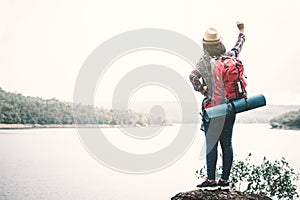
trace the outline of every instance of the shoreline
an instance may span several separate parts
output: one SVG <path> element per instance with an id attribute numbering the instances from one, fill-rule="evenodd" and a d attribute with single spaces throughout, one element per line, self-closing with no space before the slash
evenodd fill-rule
<path id="1" fill-rule="evenodd" d="M 156 124 L 147 124 L 141 125 L 137 124 L 133 125 L 119 125 L 99 124 L 43 124 L 45 125 L 37 124 L 0 124 L 0 130 L 19 129 L 27 129 L 46 128 L 144 128 L 148 127 L 167 126 L 173 126 L 172 122 L 171 124 L 160 125 Z M 285 130 L 293 130 L 300 131 L 300 129 L 298 128 L 283 126 L 275 126 L 272 124 L 268 124 L 270 125 L 270 129 Z M 243 124 L 248 124 L 248 123 L 240 123 Z M 250 123 L 249 124 L 253 124 L 254 123 Z"/>
<path id="2" fill-rule="evenodd" d="M 137 124 L 133 125 L 119 125 L 99 124 L 43 124 L 45 125 L 37 124 L 0 124 L 0 130 L 11 129 L 26 129 L 45 128 L 144 128 L 149 127 L 168 126 L 173 126 L 173 124 L 167 124 L 163 125 L 153 124 L 148 125 L 148 124 L 141 125 Z"/>
<path id="3" fill-rule="evenodd" d="M 132 127 L 138 127 L 134 125 L 118 125 L 100 124 L 43 124 L 45 125 L 37 124 L 0 124 L 0 129 L 25 129 L 44 128 L 109 128 Z"/>
<path id="4" fill-rule="evenodd" d="M 298 130 L 299 132 L 300 128 L 292 126 L 288 126 L 274 122 L 272 122 L 271 124 L 270 122 L 271 128 L 271 129 L 284 130 Z"/>
<path id="5" fill-rule="evenodd" d="M 277 127 L 271 127 L 271 129 L 280 130 L 288 130 L 286 131 L 291 130 L 296 131 L 300 131 L 300 128 L 294 127 L 289 127 L 285 126 L 281 128 Z"/>

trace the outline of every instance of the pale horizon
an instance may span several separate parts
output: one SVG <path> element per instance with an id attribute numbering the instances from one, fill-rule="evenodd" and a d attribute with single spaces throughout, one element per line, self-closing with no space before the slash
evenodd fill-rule
<path id="1" fill-rule="evenodd" d="M 216 1 L 191 1 L 187 2 L 175 1 L 162 1 L 155 0 L 150 2 L 134 0 L 126 1 L 48 1 L 32 1 L 1 1 L 0 6 L 0 67 L 2 72 L 0 76 L 0 87 L 9 92 L 17 92 L 27 96 L 36 96 L 44 98 L 54 98 L 64 101 L 73 101 L 73 95 L 76 79 L 83 63 L 93 50 L 111 37 L 127 31 L 144 28 L 155 28 L 171 30 L 183 34 L 199 44 L 205 31 L 209 27 L 216 27 L 223 37 L 223 41 L 228 50 L 234 45 L 238 32 L 234 22 L 239 21 L 245 22 L 245 30 L 246 40 L 240 57 L 244 64 L 247 78 L 249 96 L 263 93 L 267 99 L 267 104 L 278 105 L 300 105 L 300 86 L 298 59 L 300 38 L 295 36 L 300 34 L 298 23 L 300 2 L 295 0 L 291 1 L 260 1 L 242 2 L 233 0 L 224 2 Z M 106 81 L 105 87 L 97 87 L 104 91 L 105 96 L 97 97 L 99 90 L 95 91 L 96 105 L 100 105 L 104 102 L 110 102 L 111 96 L 115 86 L 119 79 L 135 67 L 146 64 L 164 64 L 172 68 L 182 75 L 190 85 L 188 77 L 192 67 L 176 56 L 161 52 L 141 51 L 120 59 L 114 63 L 102 81 Z M 158 95 L 148 87 L 147 92 L 137 91 L 134 101 L 141 101 L 153 96 L 158 101 L 174 99 L 173 93 L 163 92 Z M 201 103 L 202 95 L 194 93 Z M 228 10 L 225 16 L 223 10 Z M 239 8 L 242 12 L 236 12 Z M 118 73 L 114 72 L 122 68 Z"/>

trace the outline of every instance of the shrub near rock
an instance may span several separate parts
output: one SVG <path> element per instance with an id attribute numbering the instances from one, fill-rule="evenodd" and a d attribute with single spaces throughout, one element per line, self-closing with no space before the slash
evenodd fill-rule
<path id="1" fill-rule="evenodd" d="M 295 183 L 293 183 L 299 179 L 299 173 L 289 165 L 285 158 L 281 158 L 281 160 L 276 160 L 272 162 L 264 157 L 262 163 L 258 165 L 252 163 L 250 158 L 252 156 L 251 152 L 244 160 L 234 160 L 232 168 L 230 177 L 231 189 L 241 191 L 246 194 L 256 194 L 265 195 L 279 199 L 295 199 L 299 197 L 297 187 Z M 199 170 L 196 171 L 196 175 L 199 179 L 205 177 L 205 166 Z M 219 165 L 217 172 L 217 176 L 220 176 L 222 169 Z"/>

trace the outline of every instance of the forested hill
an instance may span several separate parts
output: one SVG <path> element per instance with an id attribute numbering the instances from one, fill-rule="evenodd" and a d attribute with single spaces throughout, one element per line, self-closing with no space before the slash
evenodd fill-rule
<path id="1" fill-rule="evenodd" d="M 67 102 L 63 102 L 53 98 L 51 99 L 45 99 L 37 97 L 24 96 L 19 93 L 6 92 L 0 86 L 0 124 L 74 124 L 76 120 L 76 124 L 104 124 L 117 125 L 119 124 L 130 125 L 150 123 L 151 119 L 148 114 L 138 113 L 129 110 L 121 110 L 115 111 L 102 108 L 95 108 L 92 106 L 77 104 L 74 107 L 76 119 L 73 116 L 73 103 Z"/>
<path id="2" fill-rule="evenodd" d="M 273 128 L 291 129 L 300 129 L 300 109 L 297 111 L 293 111 L 287 112 L 274 118 L 270 121 Z"/>

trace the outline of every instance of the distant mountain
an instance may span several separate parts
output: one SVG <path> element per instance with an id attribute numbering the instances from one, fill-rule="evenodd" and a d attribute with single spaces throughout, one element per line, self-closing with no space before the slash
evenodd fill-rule
<path id="1" fill-rule="evenodd" d="M 290 111 L 296 111 L 300 109 L 300 105 L 267 105 L 267 106 L 260 108 L 259 108 L 242 113 L 238 114 L 237 121 L 237 122 L 242 123 L 270 123 L 270 120 L 277 116 Z"/>
<path id="2" fill-rule="evenodd" d="M 149 113 L 151 115 L 152 112 L 155 112 L 156 108 L 160 108 L 161 115 L 165 116 L 166 120 L 173 123 L 193 123 L 198 122 L 201 118 L 199 114 L 197 114 L 201 111 L 201 107 L 198 103 L 198 107 L 194 107 L 191 102 L 182 102 L 182 103 L 171 101 L 145 101 L 143 102 L 135 102 L 133 105 L 132 103 L 130 109 L 134 110 L 137 112 Z M 182 119 L 183 115 L 181 106 L 182 106 L 186 109 L 184 119 Z"/>
<path id="3" fill-rule="evenodd" d="M 238 123 L 269 123 L 271 119 L 277 116 L 290 111 L 296 111 L 300 109 L 300 105 L 268 105 L 266 106 L 238 114 L 236 121 Z M 182 122 L 182 116 L 180 108 L 180 104 L 176 102 L 167 101 L 157 102 L 136 102 L 132 105 L 132 109 L 138 112 L 142 112 L 147 113 L 151 112 L 151 108 L 159 106 L 164 110 L 165 115 L 166 119 L 170 122 Z M 188 102 L 181 103 L 187 108 L 187 113 L 191 113 L 190 117 L 187 117 L 184 122 L 198 122 L 201 118 L 199 114 L 197 118 L 193 117 L 192 113 L 198 113 L 201 111 L 201 107 L 200 102 L 197 108 L 192 106 L 192 103 Z"/>
<path id="4" fill-rule="evenodd" d="M 201 103 L 196 104 L 196 105 L 191 102 L 159 101 L 154 101 L 132 102 L 128 108 L 118 109 L 118 106 L 127 104 L 120 103 L 114 108 L 104 108 L 100 105 L 97 109 L 92 106 L 76 104 L 74 105 L 70 102 L 63 102 L 53 98 L 51 99 L 45 99 L 37 97 L 32 97 L 24 96 L 19 93 L 13 93 L 5 91 L 0 87 L 0 124 L 75 124 L 73 123 L 82 124 L 139 124 L 152 123 L 156 124 L 179 123 L 199 123 L 201 119 L 200 113 L 201 111 Z M 287 106 L 285 105 L 267 105 L 267 106 L 238 114 L 236 122 L 241 123 L 269 123 L 271 119 L 284 113 L 291 111 L 297 111 L 300 109 L 300 105 Z"/>

